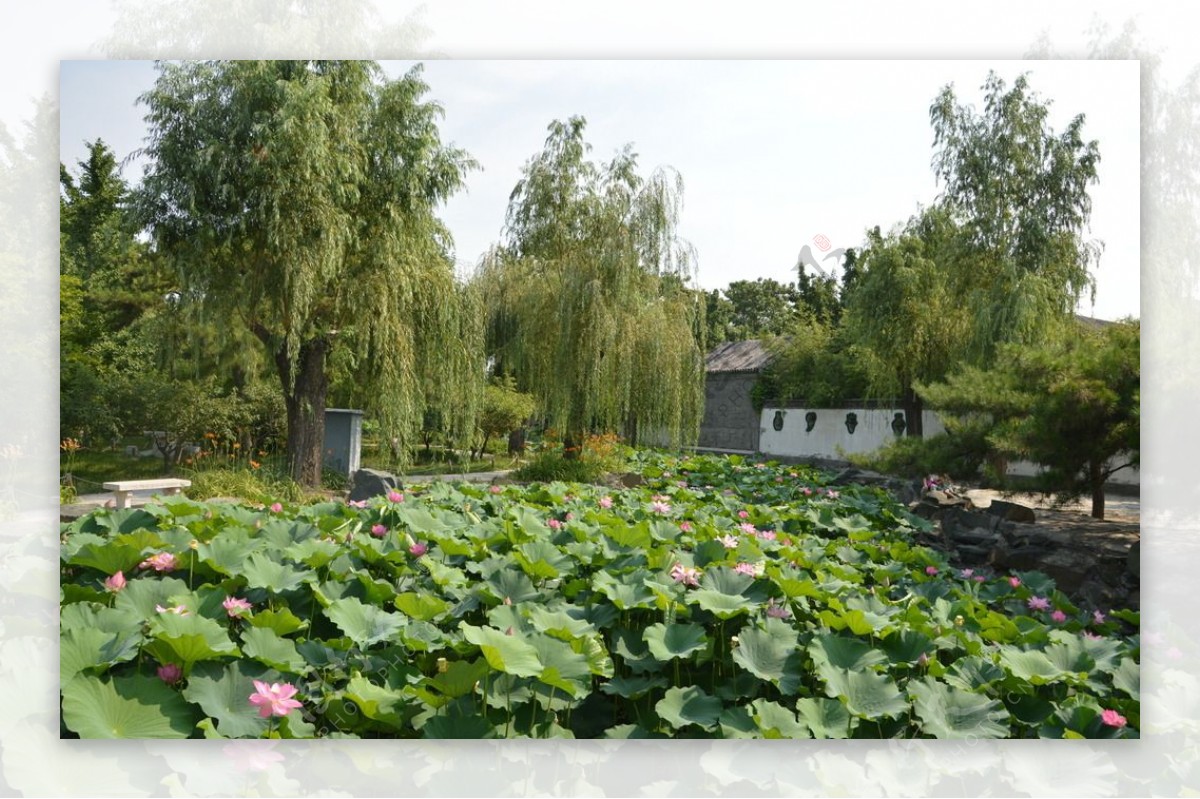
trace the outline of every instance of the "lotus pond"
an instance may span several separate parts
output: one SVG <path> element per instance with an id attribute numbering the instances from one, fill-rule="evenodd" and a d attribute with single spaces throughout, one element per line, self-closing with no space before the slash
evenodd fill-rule
<path id="1" fill-rule="evenodd" d="M 260 507 L 172 498 L 138 509 L 97 511 L 61 528 L 61 734 L 86 738 L 284 737 L 489 738 L 894 738 L 1138 737 L 1138 614 L 1119 610 L 1077 607 L 1038 572 L 996 574 L 952 568 L 937 552 L 914 545 L 912 535 L 926 525 L 877 489 L 828 485 L 829 476 L 809 469 L 706 456 L 681 458 L 642 453 L 636 462 L 646 484 L 629 490 L 565 483 L 496 486 L 438 483 L 360 502 Z"/>

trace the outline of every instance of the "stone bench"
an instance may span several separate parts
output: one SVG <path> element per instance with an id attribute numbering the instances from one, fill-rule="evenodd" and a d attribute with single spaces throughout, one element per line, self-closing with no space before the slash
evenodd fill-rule
<path id="1" fill-rule="evenodd" d="M 190 487 L 191 480 L 171 478 L 164 478 L 160 479 L 116 481 L 103 483 L 103 488 L 114 493 L 116 508 L 131 508 L 132 492 L 139 490 L 161 490 L 163 494 L 171 495 L 178 494 L 182 488 Z"/>

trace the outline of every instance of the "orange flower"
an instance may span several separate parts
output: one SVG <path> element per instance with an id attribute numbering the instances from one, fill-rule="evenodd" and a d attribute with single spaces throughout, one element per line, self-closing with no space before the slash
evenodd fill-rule
<path id="1" fill-rule="evenodd" d="M 249 460 L 249 465 L 250 465 L 252 469 L 256 469 L 260 468 L 261 464 L 260 463 L 253 460 Z"/>

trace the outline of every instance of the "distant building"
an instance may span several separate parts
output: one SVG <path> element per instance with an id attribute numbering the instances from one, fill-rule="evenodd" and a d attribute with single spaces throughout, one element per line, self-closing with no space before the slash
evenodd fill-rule
<path id="1" fill-rule="evenodd" d="M 722 343 L 706 356 L 705 406 L 698 444 L 699 449 L 741 453 L 753 453 L 758 451 L 760 434 L 760 414 L 752 405 L 752 390 L 761 372 L 773 359 L 760 340 Z"/>

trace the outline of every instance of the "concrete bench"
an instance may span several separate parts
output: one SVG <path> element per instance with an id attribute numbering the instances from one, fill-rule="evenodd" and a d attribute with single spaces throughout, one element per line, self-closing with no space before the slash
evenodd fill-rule
<path id="1" fill-rule="evenodd" d="M 178 494 L 182 488 L 190 487 L 191 480 L 171 478 L 163 478 L 161 479 L 116 481 L 103 483 L 103 488 L 110 490 L 114 493 L 116 508 L 131 508 L 132 492 L 139 490 L 159 490 L 163 493 L 169 495 Z"/>

